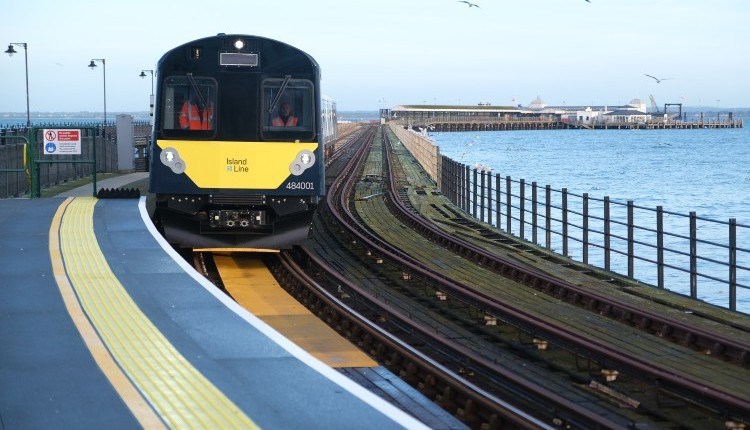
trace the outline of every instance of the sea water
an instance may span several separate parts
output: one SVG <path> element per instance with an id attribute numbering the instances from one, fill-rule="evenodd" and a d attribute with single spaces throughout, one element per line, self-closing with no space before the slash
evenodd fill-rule
<path id="1" fill-rule="evenodd" d="M 731 217 L 739 224 L 750 225 L 750 130 L 746 128 L 730 129 L 654 130 L 545 130 L 429 133 L 429 137 L 439 146 L 441 154 L 470 167 L 485 166 L 491 168 L 493 175 L 510 176 L 515 182 L 524 179 L 528 185 L 535 181 L 541 187 L 548 185 L 557 190 L 565 188 L 571 193 L 602 199 L 606 196 L 621 202 L 631 201 L 638 206 L 654 208 L 661 205 L 664 210 L 687 215 L 694 211 L 697 216 L 727 223 Z M 702 288 L 699 298 L 727 307 L 727 285 L 713 289 Z M 739 288 L 737 310 L 750 313 L 750 291 Z M 750 231 L 739 228 L 737 247 L 750 248 Z M 728 258 L 725 249 L 707 257 L 726 262 Z M 717 240 L 727 244 L 726 227 L 722 227 Z M 739 272 L 738 282 L 747 285 L 750 281 L 747 274 Z M 738 265 L 750 266 L 750 261 L 738 261 Z M 686 286 L 677 291 L 687 295 Z M 649 283 L 655 283 L 655 279 L 644 279 Z M 719 275 L 726 279 L 725 270 Z"/>

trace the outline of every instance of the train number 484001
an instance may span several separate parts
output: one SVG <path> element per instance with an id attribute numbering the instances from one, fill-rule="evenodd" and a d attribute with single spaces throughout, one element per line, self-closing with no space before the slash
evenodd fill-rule
<path id="1" fill-rule="evenodd" d="M 312 182 L 289 182 L 286 186 L 287 189 L 300 190 L 313 190 L 314 188 L 314 183 Z"/>

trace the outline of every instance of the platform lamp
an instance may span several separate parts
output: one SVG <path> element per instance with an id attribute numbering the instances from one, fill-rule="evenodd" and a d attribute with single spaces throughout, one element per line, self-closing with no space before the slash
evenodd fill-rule
<path id="1" fill-rule="evenodd" d="M 106 126 L 107 122 L 106 101 L 106 64 L 105 59 L 92 59 L 88 67 L 92 70 L 97 67 L 96 62 L 101 62 L 103 67 L 103 83 L 104 105 L 104 125 Z"/>
<path id="2" fill-rule="evenodd" d="M 30 128 L 30 120 L 29 97 L 29 91 L 28 68 L 27 43 L 10 43 L 7 50 L 4 52 L 11 56 L 17 52 L 14 48 L 14 46 L 21 46 L 24 48 L 25 62 L 26 88 L 26 100 L 27 122 L 27 129 Z"/>
<path id="3" fill-rule="evenodd" d="M 154 71 L 149 69 L 145 70 L 142 70 L 139 76 L 143 78 L 147 77 L 146 72 L 149 72 L 151 75 L 151 83 L 150 106 L 150 115 L 152 124 L 153 124 L 154 110 Z"/>

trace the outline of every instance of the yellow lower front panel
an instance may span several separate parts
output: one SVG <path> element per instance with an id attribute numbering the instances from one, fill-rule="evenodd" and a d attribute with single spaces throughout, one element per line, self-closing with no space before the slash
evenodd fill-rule
<path id="1" fill-rule="evenodd" d="M 160 162 L 173 169 L 175 174 L 184 174 L 200 188 L 211 189 L 276 189 L 294 172 L 292 166 L 302 152 L 312 153 L 319 145 L 315 142 L 250 142 L 216 141 L 158 140 L 157 144 L 162 151 L 168 152 L 168 156 L 160 157 Z M 312 168 L 311 164 L 305 168 Z"/>
<path id="2" fill-rule="evenodd" d="M 225 288 L 238 303 L 310 354 L 332 367 L 377 367 L 377 363 L 324 323 L 298 302 L 281 287 L 259 258 L 248 254 L 227 254 L 214 254 L 214 259 Z"/>

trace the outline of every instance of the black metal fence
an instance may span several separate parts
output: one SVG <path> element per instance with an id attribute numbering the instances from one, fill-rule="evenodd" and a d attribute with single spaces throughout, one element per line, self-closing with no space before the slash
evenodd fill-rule
<path id="1" fill-rule="evenodd" d="M 638 206 L 632 201 L 620 201 L 572 193 L 564 188 L 560 190 L 493 173 L 487 169 L 472 168 L 442 156 L 441 191 L 455 204 L 479 220 L 500 228 L 506 232 L 576 260 L 612 271 L 652 285 L 750 314 L 750 225 L 740 224 L 733 218 L 721 221 L 700 217 L 694 212 L 683 214 L 667 211 L 660 206 L 655 209 Z"/>

